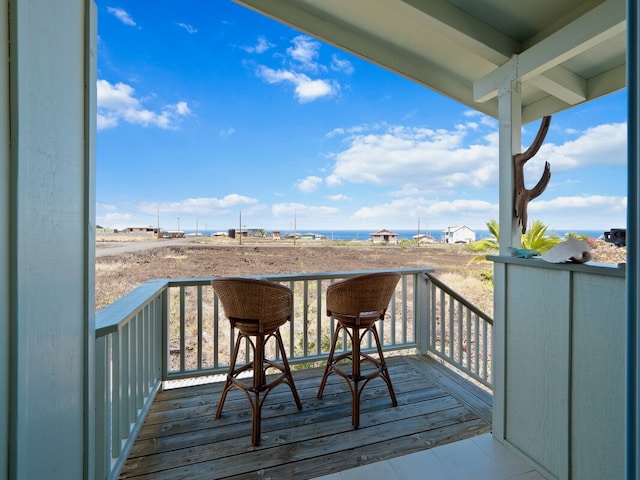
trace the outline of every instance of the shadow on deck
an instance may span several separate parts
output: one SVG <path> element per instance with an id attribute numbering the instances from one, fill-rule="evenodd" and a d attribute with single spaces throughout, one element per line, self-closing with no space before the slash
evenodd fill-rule
<path id="1" fill-rule="evenodd" d="M 119 478 L 164 479 L 308 479 L 403 455 L 468 438 L 491 430 L 491 395 L 462 379 L 431 358 L 419 356 L 387 357 L 390 373 L 399 404 L 392 408 L 386 385 L 380 378 L 374 380 L 364 389 L 359 429 L 354 430 L 351 425 L 351 396 L 346 382 L 335 374 L 330 377 L 322 399 L 316 397 L 322 373 L 319 368 L 294 371 L 296 386 L 303 404 L 303 411 L 297 411 L 290 390 L 286 385 L 280 385 L 267 398 L 263 409 L 261 445 L 256 447 L 251 446 L 251 413 L 246 395 L 235 388 L 228 394 L 221 419 L 214 419 L 222 384 L 217 383 L 166 390 L 158 394 Z"/>

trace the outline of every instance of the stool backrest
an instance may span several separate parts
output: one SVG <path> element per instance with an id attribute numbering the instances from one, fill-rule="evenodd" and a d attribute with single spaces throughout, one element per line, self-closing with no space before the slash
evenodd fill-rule
<path id="1" fill-rule="evenodd" d="M 382 320 L 389 304 L 401 275 L 397 273 L 383 273 L 366 274 L 353 277 L 334 283 L 328 287 L 326 301 L 327 315 L 343 314 L 358 317 L 365 312 L 377 312 Z"/>
<path id="2" fill-rule="evenodd" d="M 271 324 L 280 324 L 291 318 L 293 302 L 293 294 L 290 288 L 283 285 L 263 280 L 232 277 L 223 277 L 212 280 L 212 286 L 219 298 L 224 310 L 225 316 L 230 320 L 250 320 L 260 322 L 267 326 Z"/>

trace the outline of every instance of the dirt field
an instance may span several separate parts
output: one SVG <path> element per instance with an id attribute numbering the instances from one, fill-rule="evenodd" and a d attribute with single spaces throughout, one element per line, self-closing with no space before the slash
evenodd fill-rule
<path id="1" fill-rule="evenodd" d="M 96 243 L 98 255 L 96 261 L 96 309 L 100 309 L 118 299 L 149 279 L 160 278 L 187 278 L 238 275 L 327 272 L 422 267 L 432 267 L 439 278 L 488 314 L 492 314 L 492 283 L 486 279 L 491 277 L 493 264 L 489 262 L 468 262 L 476 255 L 464 245 L 430 244 L 418 245 L 408 243 L 394 246 L 373 245 L 367 242 L 299 242 L 295 245 L 289 241 L 267 241 L 260 239 L 246 239 L 241 246 L 236 240 L 201 238 L 173 240 L 154 240 L 151 236 L 132 241 L 128 236 L 118 238 L 109 237 L 109 242 L 102 239 Z M 594 262 L 618 263 L 626 261 L 626 249 L 602 242 L 592 242 L 592 253 Z"/>
<path id="2" fill-rule="evenodd" d="M 373 246 L 369 244 L 361 244 L 334 246 L 314 244 L 259 244 L 228 245 L 203 242 L 174 246 L 170 244 L 132 252 L 109 254 L 108 244 L 98 245 L 101 254 L 96 261 L 96 308 L 100 309 L 116 300 L 147 280 L 155 278 L 178 278 L 289 273 L 301 273 L 369 270 L 410 267 L 433 267 L 437 275 L 452 274 L 479 277 L 480 272 L 486 272 L 493 266 L 488 263 L 467 264 L 474 255 L 461 245 L 432 244 L 417 246 Z"/>

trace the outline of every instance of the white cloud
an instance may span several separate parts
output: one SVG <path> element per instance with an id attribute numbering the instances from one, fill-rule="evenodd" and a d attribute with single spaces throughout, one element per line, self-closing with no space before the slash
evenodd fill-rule
<path id="1" fill-rule="evenodd" d="M 335 186 L 351 183 L 396 186 L 405 191 L 440 193 L 464 189 L 476 189 L 498 186 L 498 135 L 496 122 L 485 122 L 474 116 L 474 121 L 457 125 L 450 130 L 400 126 L 378 125 L 349 129 L 337 128 L 328 133 L 327 138 L 345 136 L 346 147 L 333 153 L 334 165 L 325 181 L 328 186 Z M 538 154 L 526 164 L 525 178 L 538 178 L 545 160 L 550 161 L 552 172 L 575 170 L 594 165 L 613 166 L 624 166 L 626 162 L 626 123 L 600 125 L 586 130 L 575 139 L 560 145 L 548 142 L 543 145 Z"/>
<path id="2" fill-rule="evenodd" d="M 568 141 L 561 145 L 550 143 L 543 144 L 536 156 L 527 163 L 527 168 L 539 170 L 544 161 L 549 161 L 553 171 L 561 171 L 596 165 L 625 166 L 627 162 L 627 127 L 626 123 L 601 124 L 586 130 L 573 140 Z"/>
<path id="3" fill-rule="evenodd" d="M 347 195 L 341 194 L 334 194 L 336 195 L 331 195 L 327 196 L 328 199 L 332 201 L 339 202 L 352 200 Z"/>
<path id="4" fill-rule="evenodd" d="M 179 119 L 191 113 L 187 103 L 183 101 L 167 105 L 161 111 L 154 111 L 143 107 L 141 100 L 135 97 L 135 89 L 129 85 L 120 82 L 112 84 L 106 80 L 98 80 L 97 81 L 97 130 L 116 127 L 120 120 L 133 124 L 145 126 L 151 125 L 167 129 L 175 128 Z"/>
<path id="5" fill-rule="evenodd" d="M 101 217 L 106 223 L 106 225 L 111 225 L 115 223 L 120 224 L 123 222 L 128 222 L 133 220 L 136 217 L 130 213 L 118 212 L 113 213 L 109 213 Z"/>
<path id="6" fill-rule="evenodd" d="M 304 35 L 301 35 L 296 37 L 292 40 L 293 46 L 288 48 L 286 51 L 289 56 L 297 67 L 303 70 L 315 73 L 325 69 L 317 61 L 321 44 L 309 37 Z"/>
<path id="7" fill-rule="evenodd" d="M 331 65 L 331 69 L 337 71 L 345 73 L 351 75 L 355 70 L 353 66 L 349 61 L 345 59 L 340 59 L 335 53 L 332 57 Z"/>
<path id="8" fill-rule="evenodd" d="M 241 47 L 248 53 L 252 53 L 261 54 L 274 47 L 275 47 L 275 44 L 269 42 L 263 35 L 257 38 L 257 43 L 253 46 Z"/>
<path id="9" fill-rule="evenodd" d="M 327 176 L 325 179 L 326 184 L 331 187 L 341 186 L 343 184 L 342 180 L 339 176 L 331 174 L 331 175 Z"/>
<path id="10" fill-rule="evenodd" d="M 294 86 L 294 97 L 301 103 L 311 102 L 318 99 L 337 95 L 341 89 L 339 81 L 329 78 L 314 78 L 329 71 L 329 67 L 319 61 L 321 43 L 305 35 L 299 35 L 291 40 L 292 46 L 286 49 L 284 54 L 274 55 L 274 58 L 280 59 L 281 63 L 277 69 L 266 65 L 259 65 L 256 69 L 256 76 L 269 84 L 289 84 Z M 353 72 L 353 66 L 347 61 L 333 55 L 330 70 L 343 72 L 349 74 Z M 261 53 L 274 46 L 263 37 L 259 37 L 257 46 L 243 48 L 249 53 Z"/>
<path id="11" fill-rule="evenodd" d="M 309 176 L 305 178 L 296 182 L 296 188 L 300 191 L 304 193 L 310 193 L 315 191 L 322 185 L 323 181 L 322 177 L 314 176 Z"/>
<path id="12" fill-rule="evenodd" d="M 219 136 L 222 137 L 226 137 L 231 136 L 235 133 L 235 129 L 233 127 L 229 127 L 229 128 L 219 131 Z"/>
<path id="13" fill-rule="evenodd" d="M 592 211 L 599 210 L 603 210 L 611 214 L 615 219 L 615 216 L 626 212 L 627 204 L 627 198 L 618 196 L 587 195 L 581 196 L 562 196 L 549 200 L 534 200 L 529 204 L 528 211 L 541 214 L 548 212 L 571 214 L 572 211 L 577 216 L 580 211 L 580 215 L 587 215 Z"/>
<path id="14" fill-rule="evenodd" d="M 497 136 L 491 132 L 472 144 L 465 145 L 468 130 L 462 125 L 453 130 L 387 126 L 384 131 L 369 133 L 357 133 L 348 138 L 348 147 L 335 155 L 335 165 L 326 183 L 333 185 L 341 183 L 368 183 L 376 185 L 395 185 L 404 187 L 419 186 L 424 190 L 446 190 L 460 188 L 480 188 L 497 184 L 498 151 Z"/>
<path id="15" fill-rule="evenodd" d="M 313 79 L 304 74 L 286 70 L 274 70 L 265 66 L 259 66 L 257 70 L 257 75 L 269 84 L 288 83 L 294 85 L 295 96 L 300 103 L 306 103 L 324 97 L 335 95 L 339 89 L 338 85 L 329 80 Z"/>
<path id="16" fill-rule="evenodd" d="M 181 23 L 177 23 L 178 26 L 182 28 L 190 34 L 194 34 L 198 32 L 198 30 L 191 25 L 189 24 Z"/>
<path id="17" fill-rule="evenodd" d="M 610 228 L 626 228 L 627 197 L 621 196 L 593 195 L 578 195 L 576 196 L 561 196 L 547 200 L 536 199 L 529 203 L 528 208 L 529 223 L 537 219 L 549 226 L 548 233 L 553 233 L 553 229 L 572 229 L 576 230 L 585 229 L 606 231 Z"/>
<path id="18" fill-rule="evenodd" d="M 320 225 L 325 217 L 335 217 L 341 214 L 340 209 L 333 207 L 308 205 L 299 203 L 280 203 L 272 205 L 272 212 L 275 217 L 297 218 L 304 219 L 313 219 L 319 223 Z"/>
<path id="19" fill-rule="evenodd" d="M 156 224 L 160 222 L 161 228 L 174 228 L 180 218 L 181 227 L 185 229 L 195 228 L 197 223 L 202 228 L 208 220 L 215 219 L 219 222 L 217 226 L 236 226 L 241 211 L 242 218 L 249 221 L 264 212 L 266 207 L 255 198 L 245 196 L 237 194 L 228 194 L 221 198 L 206 197 L 194 198 L 187 198 L 171 202 L 142 202 L 135 205 L 129 205 L 125 208 L 99 202 L 96 206 L 96 222 L 103 227 L 121 229 L 126 227 Z"/>
<path id="20" fill-rule="evenodd" d="M 188 198 L 172 202 L 150 203 L 141 203 L 138 208 L 142 212 L 151 214 L 159 210 L 161 214 L 174 216 L 179 215 L 210 215 L 218 213 L 225 213 L 229 211 L 251 206 L 259 205 L 259 201 L 257 199 L 237 194 L 229 194 L 221 198 L 210 197 Z"/>
<path id="21" fill-rule="evenodd" d="M 123 24 L 131 26 L 136 26 L 136 22 L 132 19 L 128 12 L 120 8 L 111 7 L 107 7 L 107 11 L 114 16 L 120 20 Z"/>
<path id="22" fill-rule="evenodd" d="M 407 224 L 413 220 L 420 218 L 434 225 L 440 225 L 444 226 L 456 224 L 463 224 L 474 226 L 482 225 L 489 219 L 496 216 L 498 211 L 498 205 L 484 200 L 468 200 L 436 201 L 421 197 L 405 197 L 388 202 L 360 208 L 353 214 L 353 218 L 360 221 L 365 220 L 379 220 L 385 224 Z"/>

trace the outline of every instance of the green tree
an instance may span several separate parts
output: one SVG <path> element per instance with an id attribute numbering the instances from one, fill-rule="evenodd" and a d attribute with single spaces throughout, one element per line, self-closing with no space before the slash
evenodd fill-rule
<path id="1" fill-rule="evenodd" d="M 545 235 L 548 227 L 538 220 L 535 220 L 528 228 L 526 233 L 521 235 L 521 248 L 538 252 L 544 252 L 549 250 L 562 240 L 558 237 Z M 471 250 L 477 252 L 483 252 L 489 250 L 498 250 L 499 246 L 499 225 L 497 221 L 492 219 L 486 223 L 488 229 L 491 235 L 491 237 L 474 242 L 470 245 Z M 479 255 L 472 258 L 468 263 L 486 260 L 486 255 Z"/>
<path id="2" fill-rule="evenodd" d="M 561 239 L 554 235 L 550 236 L 546 235 L 548 227 L 538 220 L 536 220 L 530 226 L 525 234 L 523 234 L 521 238 L 522 248 L 532 250 L 539 252 L 544 252 L 549 250 L 561 241 Z"/>
<path id="3" fill-rule="evenodd" d="M 470 244 L 470 250 L 478 252 L 489 250 L 497 250 L 499 247 L 499 225 L 497 221 L 492 219 L 485 223 L 492 237 L 482 239 L 477 241 Z"/>

